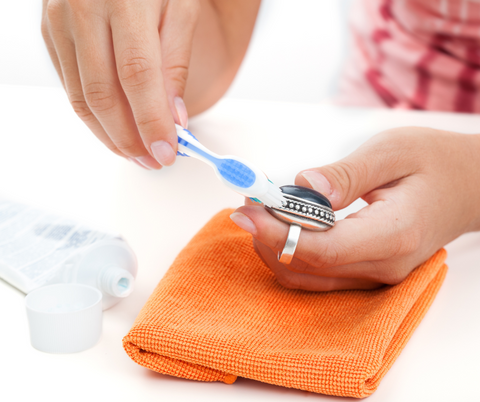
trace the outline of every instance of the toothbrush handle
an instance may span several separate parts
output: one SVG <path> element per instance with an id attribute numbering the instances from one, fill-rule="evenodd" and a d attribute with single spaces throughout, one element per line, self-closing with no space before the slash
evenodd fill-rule
<path id="1" fill-rule="evenodd" d="M 180 156 L 193 157 L 202 161 L 208 164 L 213 167 L 216 166 L 220 158 L 220 156 L 211 151 L 199 142 L 189 131 L 178 125 L 176 125 L 177 134 L 178 140 L 178 153 Z"/>

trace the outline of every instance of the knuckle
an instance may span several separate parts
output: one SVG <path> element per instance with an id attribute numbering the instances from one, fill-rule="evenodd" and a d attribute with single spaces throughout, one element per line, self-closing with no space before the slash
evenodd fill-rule
<path id="1" fill-rule="evenodd" d="M 202 8 L 199 0 L 184 0 L 180 1 L 170 2 L 167 7 L 171 5 L 176 8 L 176 12 L 181 15 L 182 22 L 195 23 L 198 19 Z"/>
<path id="2" fill-rule="evenodd" d="M 63 15 L 63 5 L 61 0 L 50 0 L 47 5 L 46 8 L 46 15 L 51 22 L 53 23 L 62 19 Z"/>
<path id="3" fill-rule="evenodd" d="M 414 170 L 418 164 L 416 156 L 420 154 L 423 158 L 427 157 L 432 153 L 430 149 L 422 149 L 422 142 L 419 140 L 421 133 L 416 127 L 404 127 L 384 131 L 377 134 L 372 138 L 370 145 L 370 153 L 377 161 L 385 163 L 387 160 L 389 168 L 396 167 L 394 168 L 405 170 L 405 166 L 409 166 L 409 170 Z"/>
<path id="4" fill-rule="evenodd" d="M 158 126 L 162 121 L 162 119 L 157 117 L 151 117 L 149 118 L 139 118 L 136 122 L 138 128 L 140 132 L 143 132 L 154 131 L 154 132 L 158 131 Z"/>
<path id="5" fill-rule="evenodd" d="M 117 98 L 114 91 L 110 85 L 101 83 L 90 83 L 84 86 L 84 95 L 87 103 L 91 110 L 95 113 L 104 113 L 112 109 L 116 106 L 117 102 Z"/>
<path id="6" fill-rule="evenodd" d="M 325 268 L 339 265 L 339 263 L 342 259 L 340 252 L 335 245 L 330 243 L 325 245 L 319 250 L 315 250 L 313 255 L 309 257 L 312 260 L 313 264 L 316 268 Z"/>
<path id="7" fill-rule="evenodd" d="M 142 52 L 137 49 L 128 49 L 123 55 L 120 65 L 120 79 L 123 85 L 129 88 L 142 87 L 149 84 L 154 79 L 155 72 L 150 61 Z"/>
<path id="8" fill-rule="evenodd" d="M 68 3 L 72 10 L 77 11 L 82 10 L 87 8 L 91 8 L 92 4 L 91 5 L 92 2 L 88 0 L 67 0 Z"/>
<path id="9" fill-rule="evenodd" d="M 403 236 L 398 236 L 397 241 L 397 249 L 394 255 L 399 255 L 403 256 L 412 254 L 418 250 L 421 244 L 421 238 L 416 231 L 411 231 L 410 233 L 402 235 Z"/>
<path id="10" fill-rule="evenodd" d="M 181 88 L 185 87 L 188 76 L 188 66 L 182 65 L 175 65 L 173 66 L 169 66 L 165 68 L 165 77 L 172 83 L 176 86 Z"/>
<path id="11" fill-rule="evenodd" d="M 134 2 L 130 1 L 117 0 L 116 2 L 110 1 L 108 7 L 108 13 L 110 20 L 116 20 L 121 21 L 126 23 L 131 20 L 132 16 L 132 12 L 134 8 Z"/>
<path id="12" fill-rule="evenodd" d="M 82 120 L 87 121 L 94 119 L 94 118 L 93 114 L 83 96 L 71 96 L 70 98 L 70 102 L 75 112 Z"/>
<path id="13" fill-rule="evenodd" d="M 200 4 L 198 0 L 191 0 L 187 1 L 184 1 L 183 4 L 183 11 L 182 9 L 183 14 L 187 19 L 191 21 L 195 21 L 199 16 L 200 14 L 201 8 Z"/>
<path id="14" fill-rule="evenodd" d="M 121 153 L 126 155 L 133 156 L 138 155 L 140 151 L 140 149 L 139 145 L 135 139 L 131 137 L 122 137 L 124 138 L 115 139 L 115 145 L 116 149 L 120 151 Z"/>
<path id="15" fill-rule="evenodd" d="M 84 24 L 88 24 L 95 20 L 95 22 L 99 20 L 107 24 L 106 14 L 105 16 L 107 7 L 101 7 L 101 2 L 94 0 L 62 0 L 68 5 L 67 9 L 69 14 L 69 19 L 75 27 L 75 28 L 83 30 L 89 28 Z"/>

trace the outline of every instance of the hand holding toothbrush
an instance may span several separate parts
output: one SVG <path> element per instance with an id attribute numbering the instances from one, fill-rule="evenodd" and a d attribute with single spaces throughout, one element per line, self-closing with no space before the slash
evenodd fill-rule
<path id="1" fill-rule="evenodd" d="M 42 33 L 51 58 L 74 110 L 99 140 L 113 152 L 134 162 L 147 169 L 157 169 L 174 164 L 177 148 L 177 138 L 174 123 L 187 127 L 188 111 L 192 115 L 199 113 L 214 104 L 224 93 L 232 81 L 245 53 L 254 24 L 260 0 L 238 1 L 207 0 L 43 0 Z"/>

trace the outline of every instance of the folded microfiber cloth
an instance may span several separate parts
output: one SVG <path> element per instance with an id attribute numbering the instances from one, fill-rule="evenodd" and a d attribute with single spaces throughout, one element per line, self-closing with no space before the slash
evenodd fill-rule
<path id="1" fill-rule="evenodd" d="M 446 252 L 441 250 L 411 273 L 403 282 L 395 286 L 385 286 L 375 290 L 353 290 L 326 292 L 310 292 L 283 288 L 253 250 L 252 236 L 235 226 L 229 217 L 233 210 L 224 210 L 215 216 L 189 243 L 178 256 L 141 311 L 123 342 L 125 350 L 136 363 L 160 373 L 201 381 L 221 381 L 231 384 L 239 376 L 272 384 L 326 394 L 361 398 L 373 393 L 425 314 L 439 289 L 447 271 L 445 263 Z"/>

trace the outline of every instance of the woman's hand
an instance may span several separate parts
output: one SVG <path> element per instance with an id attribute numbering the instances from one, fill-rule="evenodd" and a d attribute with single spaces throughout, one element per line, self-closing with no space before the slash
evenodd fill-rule
<path id="1" fill-rule="evenodd" d="M 248 205 L 240 208 L 231 216 L 235 223 L 252 234 L 257 252 L 274 273 L 281 284 L 289 288 L 319 291 L 359 288 L 365 289 L 401 282 L 412 270 L 431 256 L 439 249 L 465 232 L 480 230 L 480 136 L 460 134 L 414 127 L 395 129 L 376 135 L 347 157 L 334 164 L 301 172 L 297 175 L 296 184 L 313 188 L 328 197 L 335 211 L 344 208 L 361 196 L 369 205 L 343 220 L 339 220 L 331 230 L 324 232 L 302 230 L 292 263 L 286 266 L 278 262 L 277 254 L 282 251 L 287 237 L 288 225 L 271 216 L 263 207 Z"/>
<path id="2" fill-rule="evenodd" d="M 156 169 L 173 164 L 176 156 L 177 140 L 174 122 L 187 126 L 187 112 L 183 99 L 189 64 L 193 36 L 199 13 L 199 0 L 43 0 L 43 12 L 42 31 L 50 55 L 76 113 L 105 145 L 116 154 L 133 159 L 147 168 Z"/>
<path id="3" fill-rule="evenodd" d="M 246 52 L 261 0 L 43 0 L 42 33 L 52 60 L 75 111 L 97 137 L 116 154 L 130 159 L 148 169 L 157 169 L 174 163 L 177 149 L 177 138 L 174 122 L 186 127 L 188 120 L 187 108 L 191 114 L 200 113 L 215 103 L 229 87 Z"/>

